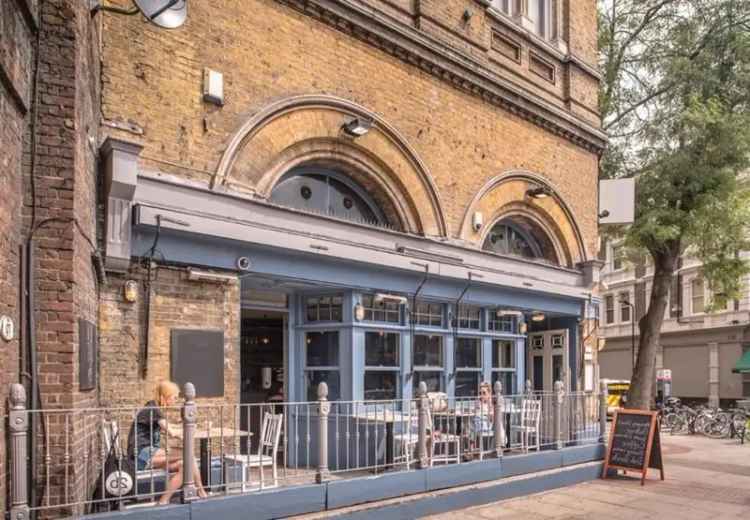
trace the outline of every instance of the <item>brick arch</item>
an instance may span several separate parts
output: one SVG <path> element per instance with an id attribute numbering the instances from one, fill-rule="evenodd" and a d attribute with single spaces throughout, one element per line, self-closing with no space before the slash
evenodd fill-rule
<path id="1" fill-rule="evenodd" d="M 460 230 L 460 238 L 476 244 L 480 249 L 493 225 L 504 218 L 519 215 L 532 221 L 543 230 L 554 246 L 560 265 L 571 267 L 587 259 L 582 236 L 576 218 L 559 193 L 546 179 L 533 173 L 516 171 L 499 175 L 490 180 L 477 192 L 465 212 Z M 552 191 L 553 196 L 545 199 L 532 199 L 525 195 L 528 189 L 544 185 Z M 482 213 L 485 223 L 478 232 L 472 228 L 472 215 L 478 211 Z"/>
<path id="2" fill-rule="evenodd" d="M 342 168 L 367 190 L 395 216 L 405 231 L 432 236 L 446 236 L 447 228 L 438 191 L 426 167 L 414 150 L 392 126 L 377 115 L 354 103 L 337 97 L 321 95 L 309 95 L 288 98 L 269 105 L 254 115 L 234 134 L 225 151 L 212 181 L 212 188 L 250 193 L 262 199 L 268 199 L 274 186 L 283 175 L 294 167 L 306 164 L 318 164 Z M 340 127 L 354 117 L 366 117 L 374 122 L 368 134 L 353 140 L 343 135 Z"/>

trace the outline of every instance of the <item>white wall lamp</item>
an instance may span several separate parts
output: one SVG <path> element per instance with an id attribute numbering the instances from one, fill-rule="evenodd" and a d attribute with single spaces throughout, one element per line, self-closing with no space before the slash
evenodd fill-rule
<path id="1" fill-rule="evenodd" d="M 531 317 L 531 320 L 535 322 L 540 322 L 545 320 L 546 318 L 545 314 L 540 312 L 534 312 Z"/>
<path id="2" fill-rule="evenodd" d="M 236 282 L 237 278 L 235 275 L 210 272 L 192 268 L 188 268 L 187 271 L 189 280 L 194 281 L 199 281 L 217 283 L 232 284 Z"/>
<path id="3" fill-rule="evenodd" d="M 346 123 L 341 128 L 344 133 L 345 134 L 350 137 L 355 138 L 361 137 L 368 133 L 373 124 L 373 121 L 367 118 L 357 117 Z"/>
<path id="4" fill-rule="evenodd" d="M 394 303 L 400 305 L 405 305 L 408 303 L 408 299 L 404 296 L 396 295 L 381 293 L 376 293 L 373 299 L 374 303 Z"/>

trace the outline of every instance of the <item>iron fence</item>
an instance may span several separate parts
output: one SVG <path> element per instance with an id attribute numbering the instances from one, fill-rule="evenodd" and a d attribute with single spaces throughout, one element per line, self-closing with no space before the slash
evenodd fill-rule
<path id="1" fill-rule="evenodd" d="M 367 401 L 328 401 L 325 382 L 318 387 L 318 401 L 245 404 L 196 404 L 194 387 L 185 384 L 183 406 L 26 410 L 22 386 L 12 386 L 9 437 L 11 465 L 11 518 L 25 518 L 31 510 L 45 511 L 47 516 L 69 516 L 147 504 L 165 498 L 166 490 L 176 489 L 175 497 L 186 503 L 207 494 L 249 493 L 264 489 L 380 473 L 392 470 L 412 470 L 440 464 L 456 464 L 529 452 L 602 442 L 606 418 L 606 393 L 564 392 L 559 382 L 554 391 L 504 395 L 498 382 L 490 398 L 449 398 L 443 394 L 428 394 L 422 383 L 415 399 Z M 34 435 L 43 455 L 31 469 L 26 444 Z M 30 504 L 28 482 L 38 500 Z M 35 432 L 28 430 L 30 422 L 39 425 Z"/>

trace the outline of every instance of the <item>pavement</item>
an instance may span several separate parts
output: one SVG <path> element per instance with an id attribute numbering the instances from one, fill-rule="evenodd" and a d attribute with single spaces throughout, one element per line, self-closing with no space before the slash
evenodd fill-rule
<path id="1" fill-rule="evenodd" d="M 715 519 L 750 519 L 750 444 L 740 445 L 738 440 L 716 440 L 698 436 L 673 436 L 662 434 L 662 451 L 664 458 L 665 481 L 659 480 L 659 470 L 650 470 L 644 486 L 640 486 L 640 475 L 621 475 L 616 478 L 588 482 L 552 491 L 427 517 L 431 520 L 476 520 L 499 519 L 505 520 L 578 519 L 684 519 L 688 520 Z"/>

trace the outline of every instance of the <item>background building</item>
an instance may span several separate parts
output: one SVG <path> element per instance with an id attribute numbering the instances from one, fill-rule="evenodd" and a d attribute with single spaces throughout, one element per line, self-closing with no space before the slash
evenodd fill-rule
<path id="1" fill-rule="evenodd" d="M 710 289 L 701 274 L 701 267 L 699 261 L 686 256 L 681 261 L 670 290 L 669 301 L 658 347 L 656 367 L 670 369 L 672 374 L 672 391 L 674 396 L 708 402 L 712 406 L 750 396 L 750 376 L 733 373 L 733 369 L 743 354 L 750 349 L 748 330 L 750 323 L 750 286 L 745 279 L 742 297 L 738 300 L 729 302 L 727 308 L 707 313 L 706 308 L 711 300 Z M 615 243 L 606 245 L 606 260 L 601 279 L 606 288 L 601 289 L 600 335 L 605 341 L 603 349 L 598 352 L 601 378 L 631 379 L 633 354 L 631 343 L 633 336 L 637 355 L 639 327 L 637 322 L 645 313 L 650 296 L 653 271 L 649 266 L 635 265 L 624 257 L 624 247 Z M 621 304 L 623 300 L 633 303 L 635 312 L 629 305 Z"/>

